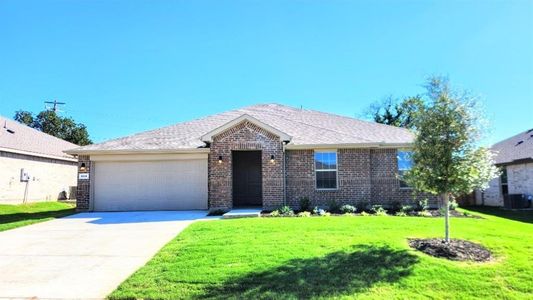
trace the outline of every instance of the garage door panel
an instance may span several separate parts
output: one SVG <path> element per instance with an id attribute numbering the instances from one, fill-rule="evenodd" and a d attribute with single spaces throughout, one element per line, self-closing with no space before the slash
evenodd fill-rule
<path id="1" fill-rule="evenodd" d="M 98 211 L 150 210 L 174 210 L 207 209 L 207 159 L 193 160 L 153 161 L 95 162 L 94 188 L 94 209 Z"/>

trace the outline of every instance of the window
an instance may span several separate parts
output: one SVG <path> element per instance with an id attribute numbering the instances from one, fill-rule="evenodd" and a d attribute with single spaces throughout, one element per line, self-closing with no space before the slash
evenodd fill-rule
<path id="1" fill-rule="evenodd" d="M 501 191 L 503 196 L 509 195 L 508 194 L 508 182 L 507 171 L 506 167 L 504 167 L 500 170 L 502 171 L 500 178 L 501 186 Z"/>
<path id="2" fill-rule="evenodd" d="M 330 151 L 328 152 L 315 152 L 314 160 L 315 160 L 316 186 L 317 189 L 337 189 L 337 153 Z"/>
<path id="3" fill-rule="evenodd" d="M 412 159 L 412 153 L 411 151 L 403 150 L 399 150 L 397 153 L 398 170 L 398 174 L 400 178 L 402 178 L 405 172 L 411 169 L 413 164 Z M 400 188 L 409 188 L 409 187 L 405 181 L 401 180 L 400 181 Z"/>

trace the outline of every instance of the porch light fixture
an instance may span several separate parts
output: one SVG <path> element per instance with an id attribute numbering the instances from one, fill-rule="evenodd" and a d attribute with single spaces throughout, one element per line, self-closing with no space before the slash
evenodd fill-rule
<path id="1" fill-rule="evenodd" d="M 85 163 L 81 163 L 79 170 L 81 172 L 86 172 L 86 167 Z"/>
<path id="2" fill-rule="evenodd" d="M 221 164 L 223 162 L 222 157 L 223 156 L 219 156 L 218 159 L 218 163 Z"/>
<path id="3" fill-rule="evenodd" d="M 274 155 L 271 155 L 270 158 L 270 162 L 273 163 L 275 162 L 275 158 Z"/>

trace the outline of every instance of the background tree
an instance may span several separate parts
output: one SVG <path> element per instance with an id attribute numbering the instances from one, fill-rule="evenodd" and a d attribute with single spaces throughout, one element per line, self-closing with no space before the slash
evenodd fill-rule
<path id="1" fill-rule="evenodd" d="M 378 123 L 400 127 L 409 128 L 413 128 L 414 124 L 414 119 L 416 118 L 416 114 L 424 107 L 425 103 L 421 96 L 416 96 L 405 98 L 402 101 L 390 96 L 381 101 L 371 104 L 367 111 L 366 116 Z"/>
<path id="2" fill-rule="evenodd" d="M 430 103 L 418 113 L 415 121 L 416 133 L 412 157 L 414 163 L 412 169 L 406 173 L 404 179 L 407 183 L 418 191 L 430 193 L 441 197 L 445 210 L 445 241 L 449 243 L 449 196 L 470 193 L 477 188 L 483 189 L 488 187 L 488 182 L 493 178 L 498 176 L 498 171 L 493 162 L 493 155 L 488 149 L 477 147 L 477 143 L 481 137 L 483 125 L 480 113 L 473 98 L 463 92 L 453 92 L 450 88 L 448 80 L 442 77 L 431 77 L 426 86 Z"/>
<path id="3" fill-rule="evenodd" d="M 41 111 L 36 117 L 31 112 L 25 111 L 17 111 L 15 114 L 14 119 L 19 122 L 43 132 L 59 138 L 81 146 L 85 145 L 92 144 L 87 130 L 85 125 L 80 123 L 76 123 L 71 117 L 62 117 L 56 114 L 56 112 L 49 110 Z"/>

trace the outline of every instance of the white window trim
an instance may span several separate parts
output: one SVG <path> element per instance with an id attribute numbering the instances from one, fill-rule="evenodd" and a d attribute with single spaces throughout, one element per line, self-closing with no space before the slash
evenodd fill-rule
<path id="1" fill-rule="evenodd" d="M 338 165 L 338 154 L 337 149 L 315 149 L 313 153 L 313 164 L 314 174 L 315 190 L 320 191 L 334 191 L 339 190 L 339 183 L 338 176 L 339 178 Z M 333 153 L 331 152 L 335 153 L 335 161 L 336 169 L 325 169 L 317 170 L 316 167 L 315 154 L 318 153 Z M 317 180 L 316 176 L 317 172 L 323 172 L 325 171 L 335 171 L 336 177 L 336 188 L 318 188 L 317 185 Z"/>

